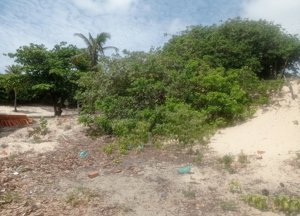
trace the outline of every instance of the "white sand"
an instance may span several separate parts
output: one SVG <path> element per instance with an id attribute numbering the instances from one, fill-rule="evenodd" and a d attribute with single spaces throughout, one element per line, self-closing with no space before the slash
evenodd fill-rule
<path id="1" fill-rule="evenodd" d="M 63 110 L 63 116 L 58 118 L 53 116 L 52 107 L 44 106 L 24 106 L 18 107 L 19 112 L 13 112 L 13 107 L 9 106 L 0 106 L 0 114 L 14 114 L 26 115 L 34 119 L 34 124 L 23 127 L 7 127 L 0 129 L 0 158 L 19 153 L 30 151 L 33 153 L 40 153 L 54 150 L 63 140 L 66 135 L 71 137 L 75 134 L 79 133 L 83 128 L 82 126 L 77 123 L 76 110 Z M 46 117 L 47 123 L 47 127 L 49 132 L 45 135 L 38 135 L 38 137 L 30 136 L 29 138 L 30 131 L 34 130 L 34 127 L 39 127 L 39 120 L 41 116 Z"/>
<path id="2" fill-rule="evenodd" d="M 50 117 L 54 116 L 54 114 L 53 107 L 49 106 L 18 106 L 17 108 L 18 112 L 14 112 L 14 108 L 11 106 L 0 106 L 0 114 L 4 114 L 21 115 L 26 115 L 30 117 L 39 117 L 43 116 L 46 117 Z M 76 113 L 76 110 L 64 109 L 62 115 L 71 115 Z"/>
<path id="3" fill-rule="evenodd" d="M 276 97 L 271 105 L 265 108 L 259 109 L 255 115 L 254 118 L 240 125 L 220 130 L 216 135 L 212 137 L 210 145 L 214 151 L 221 156 L 227 154 L 238 155 L 241 151 L 248 155 L 255 155 L 254 157 L 260 163 L 260 168 L 255 171 L 254 175 L 268 181 L 286 181 L 291 176 L 287 173 L 292 170 L 292 167 L 288 166 L 286 161 L 295 158 L 296 152 L 300 151 L 300 97 L 296 97 L 300 92 L 300 86 L 298 81 L 292 81 L 293 90 L 296 96 L 295 100 L 292 99 L 288 86 L 283 87 L 281 95 Z M 261 155 L 262 159 L 256 158 Z"/>

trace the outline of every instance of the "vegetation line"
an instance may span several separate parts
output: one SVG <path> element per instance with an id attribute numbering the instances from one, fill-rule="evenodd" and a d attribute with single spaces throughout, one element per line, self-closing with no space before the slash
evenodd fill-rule
<path id="1" fill-rule="evenodd" d="M 25 102 L 51 102 L 56 116 L 61 115 L 63 107 L 79 104 L 81 109 L 80 121 L 89 127 L 92 135 L 112 135 L 117 137 L 116 142 L 106 147 L 106 152 L 118 151 L 122 154 L 134 148 L 143 148 L 147 143 L 161 147 L 171 142 L 182 145 L 191 145 L 195 143 L 206 143 L 213 132 L 217 129 L 244 119 L 252 115 L 257 105 L 267 103 L 270 95 L 281 88 L 283 82 L 280 78 L 288 71 L 296 71 L 300 58 L 300 42 L 297 36 L 289 34 L 278 25 L 262 20 L 256 21 L 235 17 L 217 25 L 205 26 L 193 26 L 174 36 L 162 47 L 145 52 L 131 52 L 124 50 L 123 55 L 115 54 L 109 57 L 104 55 L 106 49 L 118 50 L 114 46 L 104 46 L 110 37 L 108 33 L 103 32 L 94 37 L 90 34 L 86 36 L 80 33 L 76 33 L 87 45 L 87 49 L 80 49 L 73 45 L 62 42 L 49 49 L 43 45 L 33 44 L 26 45 L 7 55 L 14 59 L 16 64 L 7 68 L 7 73 L 0 76 L 0 101 L 15 101 L 17 109 L 17 100 Z"/>

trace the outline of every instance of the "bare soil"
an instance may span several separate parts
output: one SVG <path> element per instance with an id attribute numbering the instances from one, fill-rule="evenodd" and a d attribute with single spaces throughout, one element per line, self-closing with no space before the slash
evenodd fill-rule
<path id="1" fill-rule="evenodd" d="M 24 128 L 2 128 L 0 132 L 0 215 L 10 216 L 21 215 L 49 216 L 64 215 L 85 215 L 90 216 L 105 215 L 166 216 L 181 215 L 185 216 L 202 215 L 284 215 L 275 211 L 260 211 L 244 203 L 241 198 L 245 194 L 255 193 L 260 194 L 266 191 L 271 195 L 282 193 L 291 195 L 300 196 L 300 188 L 299 184 L 300 171 L 296 153 L 300 150 L 300 146 L 298 141 L 300 129 L 297 123 L 299 114 L 300 103 L 290 98 L 285 88 L 282 94 L 276 98 L 281 101 L 285 100 L 284 104 L 271 105 L 258 111 L 254 118 L 234 127 L 221 130 L 211 139 L 211 143 L 206 146 L 200 145 L 189 148 L 174 146 L 158 149 L 152 146 L 147 146 L 142 150 L 134 150 L 125 155 L 114 154 L 110 155 L 105 154 L 102 149 L 105 145 L 113 141 L 113 137 L 103 137 L 93 138 L 86 135 L 86 128 L 78 124 L 75 115 L 68 115 L 58 118 L 48 117 L 48 133 L 37 138 L 29 137 L 30 132 L 39 125 L 39 118 L 35 118 L 35 124 Z M 234 156 L 234 161 L 231 166 L 231 170 L 226 169 L 220 158 L 227 154 Z M 190 163 L 194 166 L 188 174 L 178 174 L 177 169 Z M 247 159 L 246 161 L 238 161 L 241 150 Z M 80 157 L 80 151 L 85 151 L 89 154 L 84 158 Z M 232 189 L 232 182 L 237 182 L 239 186 Z M 295 88 L 298 95 L 298 83 L 294 83 Z M 36 116 L 43 115 L 35 109 Z M 88 177 L 94 171 L 93 178 Z M 0 106 L 0 113 L 5 109 Z M 288 112 L 295 112 L 294 116 Z M 269 132 L 263 129 L 270 128 Z M 278 130 L 283 130 L 280 134 Z"/>

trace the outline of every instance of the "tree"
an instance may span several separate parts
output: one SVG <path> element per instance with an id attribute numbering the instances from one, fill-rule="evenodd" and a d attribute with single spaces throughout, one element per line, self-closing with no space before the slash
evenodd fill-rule
<path id="1" fill-rule="evenodd" d="M 95 70 L 99 59 L 99 55 L 104 55 L 104 51 L 110 49 L 114 49 L 115 51 L 119 51 L 118 50 L 116 47 L 112 46 L 108 46 L 104 47 L 104 45 L 109 38 L 110 40 L 110 34 L 106 33 L 106 32 L 99 33 L 94 39 L 90 33 L 88 37 L 80 33 L 75 33 L 75 36 L 77 36 L 83 39 L 87 46 L 87 48 L 86 50 L 88 54 L 90 60 L 90 64 L 92 69 Z"/>
<path id="2" fill-rule="evenodd" d="M 55 116 L 60 116 L 62 112 L 62 108 L 63 102 L 67 99 L 73 99 L 77 86 L 76 81 L 79 77 L 78 72 L 75 66 L 72 62 L 73 57 L 79 54 L 78 48 L 72 45 L 68 45 L 64 41 L 59 44 L 54 46 L 53 50 L 49 50 L 43 45 L 31 44 L 28 46 L 21 46 L 14 54 L 10 53 L 9 56 L 16 59 L 14 60 L 21 65 L 28 76 L 33 86 L 32 87 L 37 93 L 43 94 L 51 98 Z"/>
<path id="3" fill-rule="evenodd" d="M 173 36 L 169 42 L 163 47 L 163 53 L 173 59 L 173 63 L 169 65 L 173 69 L 177 69 L 182 70 L 189 61 L 198 61 L 203 60 L 213 67 L 223 67 L 226 69 L 239 69 L 246 66 L 250 68 L 261 78 L 267 79 L 276 77 L 287 70 L 295 70 L 300 60 L 300 41 L 297 36 L 286 33 L 281 26 L 263 20 L 255 21 L 246 19 L 237 18 L 230 19 L 219 25 L 205 26 L 195 26 L 190 28 L 178 35 Z"/>
<path id="4" fill-rule="evenodd" d="M 22 71 L 22 67 L 19 65 L 10 65 L 12 66 L 7 66 L 4 84 L 5 88 L 9 91 L 9 90 L 13 90 L 14 94 L 14 111 L 17 112 L 17 96 L 19 91 L 26 88 L 26 75 L 24 75 Z"/>

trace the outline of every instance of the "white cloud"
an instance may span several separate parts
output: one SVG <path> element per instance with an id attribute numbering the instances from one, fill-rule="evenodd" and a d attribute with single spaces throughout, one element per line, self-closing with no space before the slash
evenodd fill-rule
<path id="1" fill-rule="evenodd" d="M 9 0 L 0 0 L 0 73 L 4 71 L 4 67 L 12 63 L 10 59 L 2 55 L 2 53 L 14 52 L 18 47 L 32 43 L 45 44 L 49 49 L 61 41 L 66 41 L 79 47 L 85 47 L 84 43 L 79 37 L 74 37 L 74 33 L 82 33 L 86 35 L 90 32 L 93 35 L 103 32 L 107 32 L 111 34 L 111 38 L 106 45 L 112 45 L 117 47 L 121 50 L 125 49 L 130 50 L 142 50 L 147 51 L 153 46 L 155 47 L 160 46 L 169 39 L 163 33 L 174 34 L 185 29 L 187 25 L 200 24 L 204 19 L 207 23 L 213 10 L 219 12 L 218 5 L 223 8 L 222 2 L 227 0 L 216 0 L 212 6 L 208 0 L 114 0 L 19 0 L 15 1 Z M 235 2 L 240 0 L 231 0 Z M 227 5 L 236 5 L 232 3 Z M 209 14 L 205 13 L 209 10 Z"/>
<path id="2" fill-rule="evenodd" d="M 242 16 L 253 19 L 265 19 L 269 21 L 273 21 L 276 24 L 280 24 L 290 33 L 296 34 L 300 34 L 300 22 L 299 24 L 300 16 L 300 0 L 247 0 L 243 5 Z"/>
<path id="3" fill-rule="evenodd" d="M 168 24 L 167 32 L 171 34 L 175 34 L 186 29 L 186 27 L 190 24 L 188 24 L 184 22 L 179 18 L 177 18 L 173 20 Z"/>
<path id="4" fill-rule="evenodd" d="M 80 9 L 88 13 L 92 13 L 93 15 L 97 15 L 113 13 L 117 12 L 120 13 L 128 12 L 137 0 L 72 0 L 73 3 Z"/>

